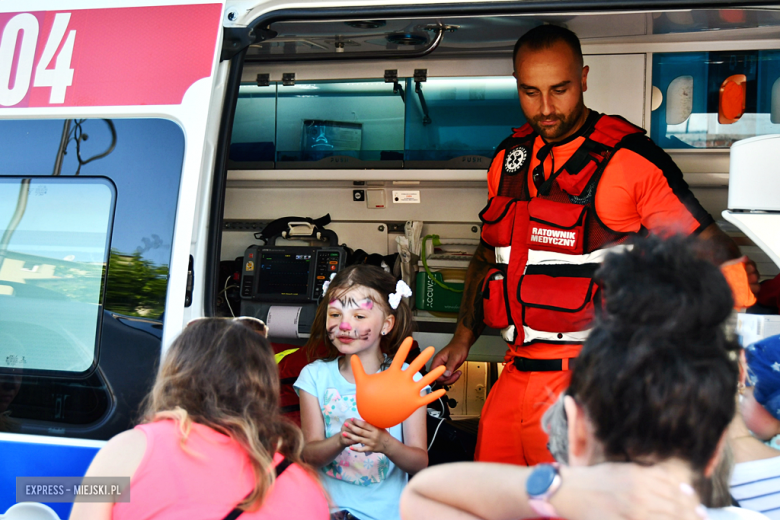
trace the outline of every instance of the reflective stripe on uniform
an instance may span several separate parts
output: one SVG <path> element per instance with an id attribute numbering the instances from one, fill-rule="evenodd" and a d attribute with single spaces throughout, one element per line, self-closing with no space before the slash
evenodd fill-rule
<path id="1" fill-rule="evenodd" d="M 575 255 L 546 251 L 529 249 L 526 265 L 548 265 L 561 264 L 578 265 L 594 263 L 601 263 L 606 255 L 610 253 L 620 253 L 631 248 L 631 245 L 619 244 L 608 248 L 599 249 L 587 254 Z"/>
<path id="2" fill-rule="evenodd" d="M 553 343 L 563 342 L 570 343 L 584 343 L 592 329 L 588 329 L 581 331 L 560 333 L 554 332 L 539 331 L 523 325 L 524 333 L 524 344 L 525 344 L 535 341 L 543 341 Z"/>
<path id="3" fill-rule="evenodd" d="M 496 247 L 495 252 L 496 262 L 500 264 L 509 264 L 511 253 L 511 245 L 506 247 Z"/>

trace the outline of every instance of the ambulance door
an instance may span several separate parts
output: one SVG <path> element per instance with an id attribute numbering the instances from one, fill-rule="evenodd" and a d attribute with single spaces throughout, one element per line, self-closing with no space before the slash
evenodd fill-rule
<path id="1" fill-rule="evenodd" d="M 213 147 L 219 123 L 218 106 L 210 124 L 209 103 L 222 103 L 219 66 L 222 3 L 180 2 L 176 5 L 102 8 L 98 2 L 70 10 L 67 2 L 17 2 L 17 12 L 0 12 L 0 460 L 0 517 L 19 501 L 47 502 L 62 519 L 68 516 L 74 496 L 69 490 L 59 497 L 17 494 L 17 477 L 82 476 L 103 442 L 137 422 L 142 401 L 154 379 L 165 338 L 177 334 L 190 311 L 187 279 L 198 253 L 191 250 L 197 210 L 207 191 L 214 158 Z"/>

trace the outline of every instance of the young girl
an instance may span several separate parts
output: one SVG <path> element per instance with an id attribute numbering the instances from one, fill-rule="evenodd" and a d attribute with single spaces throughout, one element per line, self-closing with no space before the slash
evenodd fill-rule
<path id="1" fill-rule="evenodd" d="M 300 396 L 302 428 L 306 445 L 303 452 L 304 460 L 322 470 L 325 488 L 332 498 L 333 519 L 388 520 L 399 519 L 399 498 L 409 476 L 428 465 L 425 407 L 418 408 L 404 423 L 385 430 L 378 428 L 362 420 L 357 410 L 355 380 L 351 367 L 351 356 L 358 356 L 367 374 L 373 374 L 386 368 L 404 338 L 412 334 L 412 312 L 400 296 L 412 294 L 406 284 L 398 283 L 399 291 L 394 277 L 377 267 L 358 265 L 343 270 L 329 284 L 315 318 L 307 347 L 312 353 L 324 344 L 329 355 L 306 366 L 294 385 Z"/>

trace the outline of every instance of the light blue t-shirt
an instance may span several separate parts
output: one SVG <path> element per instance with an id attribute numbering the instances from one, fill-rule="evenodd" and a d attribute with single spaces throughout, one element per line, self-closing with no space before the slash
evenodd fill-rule
<path id="1" fill-rule="evenodd" d="M 384 454 L 355 452 L 346 447 L 331 463 L 321 468 L 323 485 L 332 499 L 333 511 L 346 510 L 362 520 L 391 520 L 400 519 L 399 506 L 400 495 L 408 480 L 408 474 L 397 467 Z M 345 379 L 339 371 L 338 360 L 327 361 L 319 360 L 304 367 L 294 385 L 298 393 L 302 390 L 317 397 L 324 420 L 326 438 L 339 434 L 345 421 L 351 418 L 362 419 L 356 407 L 356 386 Z M 402 424 L 387 429 L 392 436 L 402 442 Z M 430 392 L 430 387 L 425 387 L 420 394 L 424 395 Z M 413 379 L 418 380 L 422 377 L 418 372 Z"/>

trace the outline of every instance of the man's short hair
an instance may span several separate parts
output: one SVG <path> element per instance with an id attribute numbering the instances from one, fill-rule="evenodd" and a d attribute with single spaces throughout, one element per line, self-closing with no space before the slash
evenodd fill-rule
<path id="1" fill-rule="evenodd" d="M 521 48 L 525 48 L 536 51 L 549 48 L 558 42 L 562 42 L 570 47 L 576 59 L 582 64 L 583 62 L 583 57 L 579 39 L 575 33 L 566 28 L 554 25 L 541 25 L 530 30 L 517 40 L 513 52 L 513 66 L 515 66 L 518 53 Z"/>

